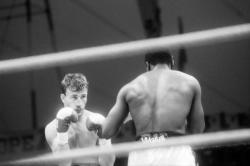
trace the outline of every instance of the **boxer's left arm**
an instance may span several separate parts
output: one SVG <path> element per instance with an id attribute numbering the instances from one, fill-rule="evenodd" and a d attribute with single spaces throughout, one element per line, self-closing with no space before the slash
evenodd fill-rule
<path id="1" fill-rule="evenodd" d="M 115 161 L 115 156 L 114 154 L 111 154 L 107 155 L 102 155 L 98 157 L 100 158 L 98 158 L 100 166 L 113 166 Z M 99 139 L 98 142 L 99 146 L 104 146 L 108 148 L 108 147 L 112 146 L 111 143 L 111 139 Z"/>
<path id="2" fill-rule="evenodd" d="M 123 122 L 127 116 L 129 112 L 128 104 L 127 104 L 126 100 L 126 96 L 128 89 L 128 85 L 124 85 L 120 90 L 117 96 L 115 105 L 112 107 L 107 116 L 105 120 L 102 124 L 101 128 L 102 130 L 101 137 L 104 138 L 108 139 L 112 137 L 118 130 Z"/>
<path id="3" fill-rule="evenodd" d="M 102 115 L 96 113 L 94 114 L 93 114 L 88 117 L 87 118 L 86 122 L 86 126 L 88 130 L 97 132 L 97 135 L 101 135 L 101 130 L 102 123 L 103 123 L 105 119 Z M 100 166 L 113 166 L 115 161 L 115 155 L 111 154 L 109 155 L 102 155 L 98 157 L 99 162 Z M 107 147 L 111 146 L 111 140 L 109 139 L 104 139 L 98 138 L 97 143 L 98 146 L 103 146 Z"/>

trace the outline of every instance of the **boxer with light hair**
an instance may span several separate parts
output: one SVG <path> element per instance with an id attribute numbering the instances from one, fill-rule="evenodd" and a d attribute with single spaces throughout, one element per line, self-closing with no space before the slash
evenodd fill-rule
<path id="1" fill-rule="evenodd" d="M 170 70 L 173 68 L 173 57 L 169 52 L 157 51 L 159 52 L 148 53 L 145 57 L 147 71 L 136 78 L 121 88 L 117 96 L 115 105 L 111 109 L 104 122 L 97 121 L 90 117 L 87 121 L 87 126 L 89 130 L 97 130 L 100 137 L 109 138 L 115 134 L 126 117 L 130 113 L 135 125 L 137 138 L 138 141 L 146 142 L 150 143 L 160 141 L 164 141 L 173 136 L 178 136 L 188 134 L 199 133 L 203 131 L 205 126 L 203 109 L 201 101 L 201 88 L 197 79 L 192 76 L 182 72 L 174 70 Z M 136 166 L 140 165 L 147 166 L 195 166 L 196 164 L 195 158 L 191 146 L 168 147 L 164 147 L 139 151 L 134 151 L 129 154 L 128 162 L 128 166 Z"/>
<path id="2" fill-rule="evenodd" d="M 92 112 L 85 109 L 87 101 L 88 89 L 88 82 L 86 78 L 83 74 L 79 73 L 70 73 L 65 75 L 65 76 L 61 82 L 62 87 L 61 100 L 64 106 L 58 112 L 55 119 L 47 125 L 45 129 L 45 133 L 46 139 L 52 151 L 53 152 L 93 146 L 111 146 L 111 139 L 100 139 L 94 131 L 89 131 L 86 127 L 86 120 L 88 116 L 96 120 L 99 124 L 105 119 L 101 114 Z M 74 159 L 70 161 L 65 161 L 58 164 L 61 166 L 113 166 L 115 158 L 115 155 L 106 155 L 104 156 L 83 158 Z"/>

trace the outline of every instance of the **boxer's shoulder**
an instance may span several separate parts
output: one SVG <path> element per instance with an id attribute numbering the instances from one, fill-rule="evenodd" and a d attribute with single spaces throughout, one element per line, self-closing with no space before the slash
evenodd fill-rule
<path id="1" fill-rule="evenodd" d="M 101 120 L 101 121 L 105 119 L 105 117 L 100 113 L 94 112 L 87 110 L 86 111 L 86 116 L 92 119 L 92 118 L 96 119 Z"/>

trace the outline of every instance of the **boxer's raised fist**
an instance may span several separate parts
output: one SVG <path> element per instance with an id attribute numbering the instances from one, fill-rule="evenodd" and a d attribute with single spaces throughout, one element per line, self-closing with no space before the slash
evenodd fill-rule
<path id="1" fill-rule="evenodd" d="M 94 131 L 99 135 L 101 134 L 102 128 L 102 123 L 104 122 L 105 118 L 103 116 L 96 114 L 94 115 L 90 115 L 92 116 L 87 117 L 86 122 L 86 126 L 89 131 Z"/>
<path id="2" fill-rule="evenodd" d="M 60 133 L 67 132 L 68 128 L 69 128 L 69 124 L 72 122 L 76 122 L 78 120 L 78 116 L 76 112 L 72 108 L 68 107 L 63 107 L 65 108 L 60 109 L 57 114 L 56 117 L 58 121 L 57 133 L 58 132 Z"/>

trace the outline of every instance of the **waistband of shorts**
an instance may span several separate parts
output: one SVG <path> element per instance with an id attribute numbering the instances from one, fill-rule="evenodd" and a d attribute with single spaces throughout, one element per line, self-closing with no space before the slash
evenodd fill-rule
<path id="1" fill-rule="evenodd" d="M 177 136 L 181 136 L 185 134 L 183 134 L 178 132 L 170 131 L 162 131 L 160 132 L 152 132 L 146 133 L 136 137 L 136 140 L 142 140 L 154 138 L 164 137 L 165 138 Z"/>
<path id="2" fill-rule="evenodd" d="M 71 166 L 100 166 L 100 164 L 96 163 L 72 163 Z"/>

